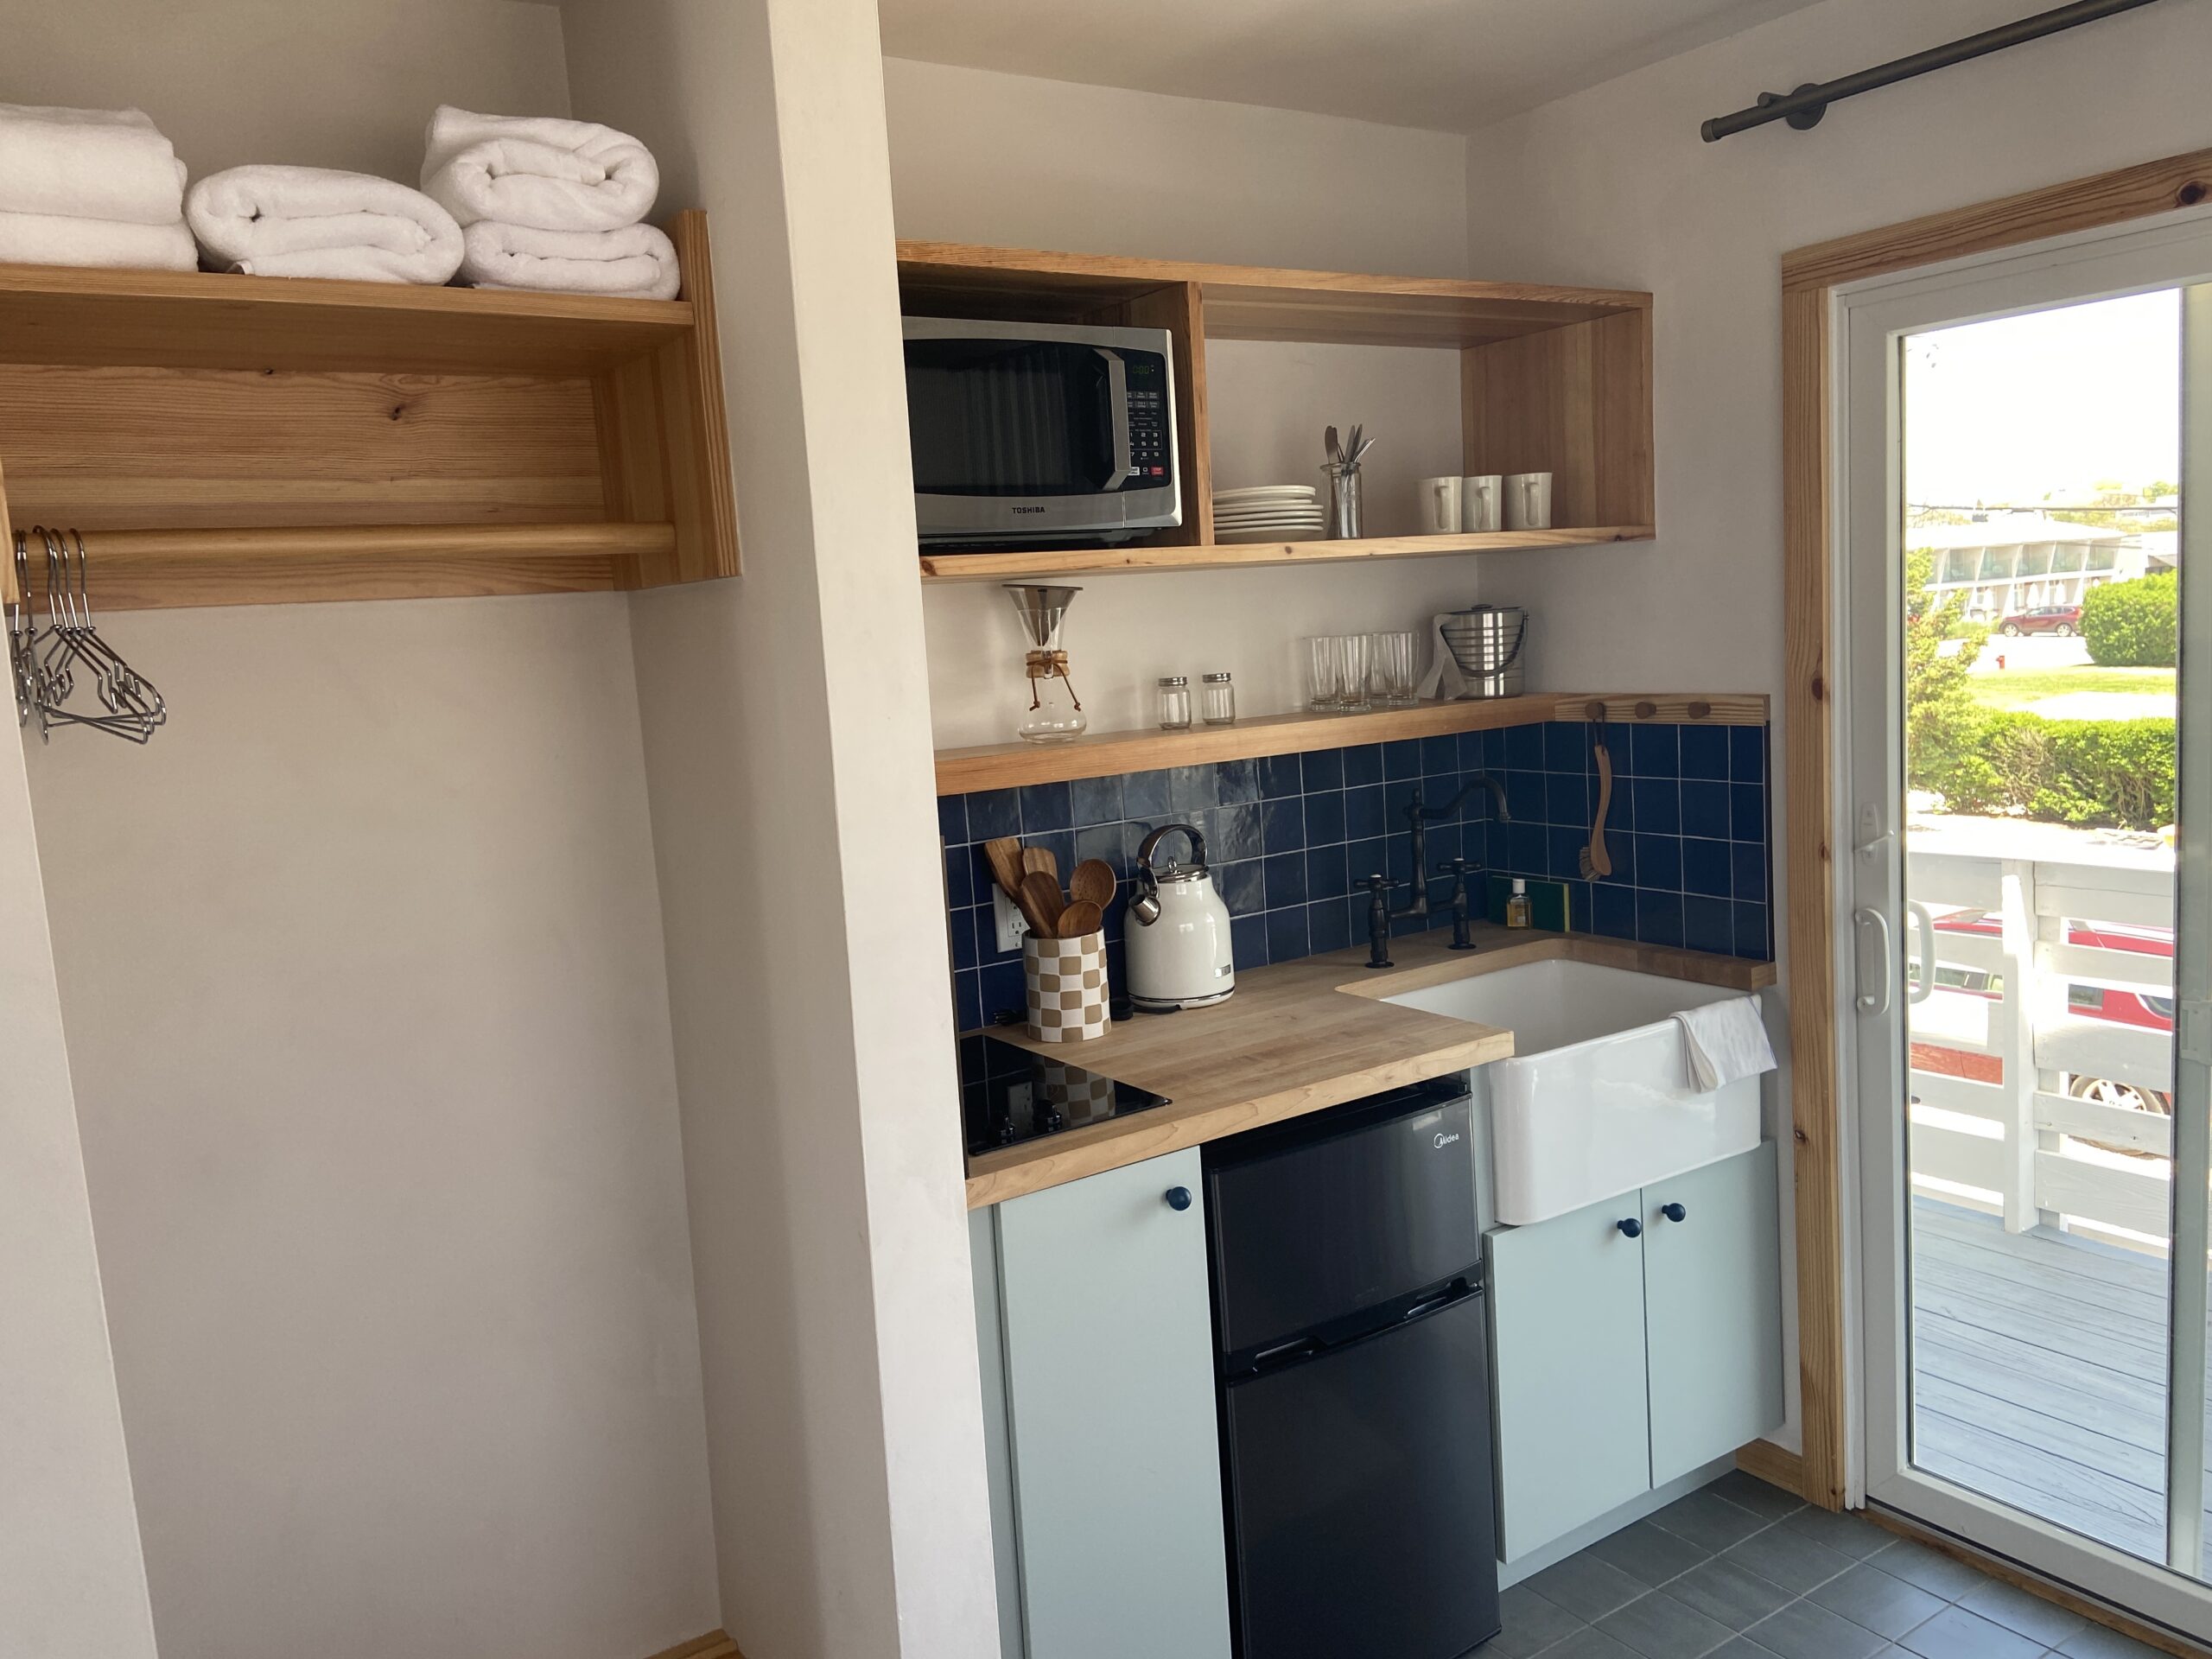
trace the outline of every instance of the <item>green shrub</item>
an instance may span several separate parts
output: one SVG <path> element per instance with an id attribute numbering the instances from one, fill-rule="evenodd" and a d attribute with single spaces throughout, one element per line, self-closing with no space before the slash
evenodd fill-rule
<path id="1" fill-rule="evenodd" d="M 1911 786 L 1937 792 L 1951 813 L 2020 817 L 2038 822 L 2152 830 L 2176 822 L 2176 722 L 2171 717 L 2120 721 L 2055 721 L 2021 711 L 1986 711 L 1975 721 L 1948 725 L 1911 746 Z"/>
<path id="2" fill-rule="evenodd" d="M 2094 588 L 2083 597 L 2082 630 L 2094 663 L 2107 666 L 2172 666 L 2177 664 L 2178 594 L 2177 575 L 2171 572 Z"/>

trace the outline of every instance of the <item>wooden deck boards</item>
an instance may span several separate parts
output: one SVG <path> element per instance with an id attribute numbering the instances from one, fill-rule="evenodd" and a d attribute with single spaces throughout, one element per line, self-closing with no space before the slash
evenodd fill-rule
<path id="1" fill-rule="evenodd" d="M 2045 1230 L 2008 1236 L 1997 1218 L 1921 1198 L 1913 1210 L 1915 1462 L 1923 1469 L 2135 1554 L 2156 1560 L 2164 1557 L 2168 1283 L 2165 1262 Z"/>

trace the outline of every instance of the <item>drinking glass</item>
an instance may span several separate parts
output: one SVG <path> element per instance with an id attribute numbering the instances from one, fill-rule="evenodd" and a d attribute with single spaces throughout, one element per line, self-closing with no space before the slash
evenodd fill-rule
<path id="1" fill-rule="evenodd" d="M 1357 634 L 1339 637 L 1336 642 L 1340 667 L 1338 709 L 1345 712 L 1362 712 L 1370 707 L 1370 663 L 1368 635 Z"/>
<path id="2" fill-rule="evenodd" d="M 1413 631 L 1379 632 L 1369 636 L 1369 650 L 1372 664 L 1373 684 L 1380 704 L 1387 708 L 1412 707 L 1416 701 L 1414 658 L 1416 635 Z"/>
<path id="3" fill-rule="evenodd" d="M 1306 639 L 1308 661 L 1309 709 L 1316 712 L 1335 712 L 1339 708 L 1342 693 L 1342 662 L 1338 639 L 1332 636 L 1316 636 Z"/>

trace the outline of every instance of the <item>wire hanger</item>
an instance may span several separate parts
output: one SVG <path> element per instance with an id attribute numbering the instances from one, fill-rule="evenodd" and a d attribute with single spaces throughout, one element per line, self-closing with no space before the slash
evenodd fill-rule
<path id="1" fill-rule="evenodd" d="M 83 726 L 143 745 L 167 718 L 166 703 L 158 690 L 99 634 L 90 605 L 87 563 L 84 538 L 76 531 L 57 531 L 41 525 L 14 538 L 18 598 L 9 605 L 7 620 L 10 670 L 21 725 L 36 724 L 42 742 L 57 726 Z M 29 537 L 37 537 L 46 555 L 48 624 L 42 630 L 30 602 Z M 79 685 L 89 689 L 92 702 L 77 699 Z"/>

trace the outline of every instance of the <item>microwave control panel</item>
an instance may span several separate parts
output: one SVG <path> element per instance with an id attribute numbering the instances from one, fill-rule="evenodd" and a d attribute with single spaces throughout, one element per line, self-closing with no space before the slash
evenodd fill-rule
<path id="1" fill-rule="evenodd" d="M 1166 359 L 1155 353 L 1128 353 L 1124 359 L 1129 406 L 1130 461 L 1135 475 L 1131 481 L 1141 488 L 1167 479 L 1173 464 L 1170 441 L 1170 413 L 1166 401 Z"/>

